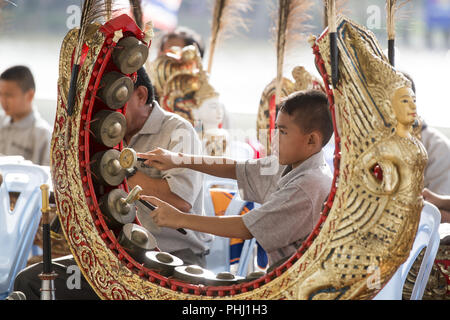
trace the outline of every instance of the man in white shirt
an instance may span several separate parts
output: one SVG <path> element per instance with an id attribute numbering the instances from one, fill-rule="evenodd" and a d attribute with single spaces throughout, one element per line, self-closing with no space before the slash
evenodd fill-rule
<path id="1" fill-rule="evenodd" d="M 201 153 L 201 144 L 193 128 L 189 122 L 177 115 L 162 110 L 154 99 L 153 89 L 145 69 L 139 69 L 134 91 L 128 103 L 126 112 L 127 130 L 123 143 L 139 152 L 147 151 L 152 148 L 159 147 L 167 148 L 175 152 L 184 152 Z M 127 182 L 130 188 L 139 185 L 143 188 L 143 194 L 159 197 L 179 209 L 192 213 L 203 215 L 203 174 L 187 169 L 158 170 L 139 163 L 135 174 L 127 178 Z M 157 241 L 158 247 L 163 251 L 169 252 L 183 260 L 185 264 L 196 264 L 205 267 L 206 261 L 205 256 L 208 252 L 207 242 L 212 238 L 208 235 L 190 230 L 186 230 L 187 234 L 183 234 L 170 228 L 161 228 L 161 232 L 154 235 Z M 53 260 L 53 269 L 58 275 L 55 282 L 57 300 L 82 299 L 86 300 L 99 299 L 83 276 L 79 289 L 69 289 L 66 282 L 69 276 L 69 266 L 77 265 L 72 256 L 66 256 Z M 42 272 L 42 262 L 22 270 L 15 279 L 14 290 L 23 292 L 29 300 L 39 299 L 41 282 L 37 275 Z"/>

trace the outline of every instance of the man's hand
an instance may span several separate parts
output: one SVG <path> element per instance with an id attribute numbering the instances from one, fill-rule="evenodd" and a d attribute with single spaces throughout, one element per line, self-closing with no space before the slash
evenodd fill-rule
<path id="1" fill-rule="evenodd" d="M 181 167 L 181 163 L 182 165 L 188 158 L 181 153 L 177 153 L 166 150 L 161 148 L 158 148 L 145 153 L 137 153 L 137 157 L 140 158 L 147 159 L 144 164 L 151 166 L 161 171 L 168 170 L 174 168 Z"/>
<path id="2" fill-rule="evenodd" d="M 150 213 L 150 214 L 154 222 L 159 226 L 163 227 L 167 227 L 177 229 L 181 227 L 180 222 L 184 214 L 182 212 L 171 205 L 153 196 L 149 196 L 141 195 L 140 198 L 142 200 L 147 201 L 154 205 L 157 208 Z"/>

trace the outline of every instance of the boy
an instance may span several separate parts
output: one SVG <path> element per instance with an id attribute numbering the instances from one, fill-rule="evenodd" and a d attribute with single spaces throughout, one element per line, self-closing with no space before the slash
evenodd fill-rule
<path id="1" fill-rule="evenodd" d="M 0 76 L 0 103 L 5 113 L 5 116 L 0 116 L 0 155 L 20 155 L 36 164 L 48 166 L 50 161 L 50 145 L 52 129 L 48 123 L 41 117 L 37 110 L 33 109 L 33 100 L 35 92 L 35 83 L 31 71 L 26 66 L 15 66 L 4 71 Z"/>
<path id="2" fill-rule="evenodd" d="M 319 91 L 309 90 L 294 93 L 282 101 L 276 122 L 278 131 L 274 140 L 279 141 L 278 160 L 274 157 L 238 162 L 229 159 L 188 155 L 157 149 L 137 156 L 148 159 L 145 163 L 161 170 L 177 167 L 184 167 L 220 177 L 237 179 L 242 199 L 262 203 L 261 207 L 252 210 L 243 216 L 209 217 L 189 215 L 154 197 L 142 196 L 142 198 L 159 207 L 150 214 L 158 225 L 174 228 L 185 228 L 227 237 L 246 239 L 254 237 L 267 252 L 270 264 L 278 263 L 293 255 L 310 233 L 318 220 L 323 203 L 330 190 L 332 178 L 331 173 L 324 159 L 322 148 L 329 140 L 333 132 L 332 124 L 326 95 Z M 277 171 L 272 169 L 276 168 L 279 162 L 280 166 Z"/>

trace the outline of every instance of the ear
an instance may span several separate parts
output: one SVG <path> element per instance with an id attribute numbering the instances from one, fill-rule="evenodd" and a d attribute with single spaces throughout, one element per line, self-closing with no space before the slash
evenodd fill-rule
<path id="1" fill-rule="evenodd" d="M 317 131 L 312 131 L 309 135 L 308 141 L 308 145 L 309 145 L 312 147 L 317 147 L 317 146 L 321 147 L 322 142 L 322 138 L 321 134 Z"/>
<path id="2" fill-rule="evenodd" d="M 33 101 L 35 94 L 35 90 L 31 89 L 29 90 L 25 93 L 25 97 L 27 102 L 30 103 Z"/>
<path id="3" fill-rule="evenodd" d="M 137 86 L 139 87 L 135 88 L 135 91 L 137 95 L 139 102 L 140 105 L 145 105 L 147 101 L 148 95 L 148 89 L 144 86 Z"/>

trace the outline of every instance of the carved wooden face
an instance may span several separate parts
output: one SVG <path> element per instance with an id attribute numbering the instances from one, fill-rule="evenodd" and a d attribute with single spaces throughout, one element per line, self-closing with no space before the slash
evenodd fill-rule
<path id="1" fill-rule="evenodd" d="M 414 93 L 411 88 L 407 87 L 403 87 L 396 90 L 393 96 L 391 101 L 392 105 L 397 121 L 401 124 L 405 126 L 411 126 L 417 118 L 416 103 L 416 98 Z"/>
<path id="2" fill-rule="evenodd" d="M 215 129 L 219 128 L 220 123 L 222 123 L 224 115 L 223 107 L 219 101 L 218 97 L 216 97 L 205 100 L 200 107 L 192 110 L 195 120 L 201 121 L 204 130 Z"/>

